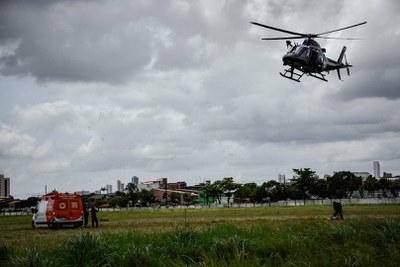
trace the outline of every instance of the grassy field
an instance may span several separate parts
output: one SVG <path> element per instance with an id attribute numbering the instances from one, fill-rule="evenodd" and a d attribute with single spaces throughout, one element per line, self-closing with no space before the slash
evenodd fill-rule
<path id="1" fill-rule="evenodd" d="M 0 261 L 8 266 L 191 266 L 382 266 L 397 266 L 400 259 L 400 207 L 395 205 L 344 205 L 345 221 L 331 221 L 326 219 L 332 214 L 332 206 L 270 207 L 250 208 L 190 209 L 165 209 L 107 212 L 99 212 L 100 225 L 98 229 L 87 228 L 54 230 L 44 229 L 32 229 L 29 216 L 0 217 Z"/>

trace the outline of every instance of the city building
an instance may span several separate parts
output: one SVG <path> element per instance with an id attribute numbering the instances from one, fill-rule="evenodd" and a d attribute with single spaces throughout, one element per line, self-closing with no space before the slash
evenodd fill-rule
<path id="1" fill-rule="evenodd" d="M 177 182 L 175 183 L 168 183 L 168 189 L 173 190 L 179 190 L 183 189 L 187 187 L 187 183 L 185 182 Z"/>
<path id="2" fill-rule="evenodd" d="M 150 180 L 142 182 L 138 184 L 138 190 L 142 190 L 142 189 L 150 191 L 150 190 L 155 189 L 166 189 L 167 183 L 167 178 L 157 178 L 159 179 Z"/>
<path id="3" fill-rule="evenodd" d="M 286 179 L 284 174 L 278 174 L 278 182 L 282 184 L 286 184 Z"/>
<path id="4" fill-rule="evenodd" d="M 10 178 L 6 178 L 3 174 L 0 174 L 0 197 L 4 197 L 6 198 L 10 197 Z"/>
<path id="5" fill-rule="evenodd" d="M 107 184 L 106 186 L 107 192 L 107 194 L 112 194 L 112 185 L 111 184 Z"/>
<path id="6" fill-rule="evenodd" d="M 361 177 L 363 182 L 368 178 L 371 174 L 367 172 L 351 172 L 357 177 Z"/>
<path id="7" fill-rule="evenodd" d="M 381 175 L 380 177 L 380 165 L 379 161 L 373 161 L 373 170 L 374 176 L 376 179 L 380 179 Z"/>
<path id="8" fill-rule="evenodd" d="M 383 173 L 383 178 L 392 178 L 392 173 L 384 172 Z"/>
<path id="9" fill-rule="evenodd" d="M 119 192 L 117 191 L 122 192 L 124 192 L 125 188 L 124 182 L 123 184 L 120 180 L 117 180 L 117 187 L 116 191 Z"/>
<path id="10" fill-rule="evenodd" d="M 133 176 L 131 180 L 132 183 L 136 186 L 138 186 L 139 182 L 139 178 L 137 176 Z"/>

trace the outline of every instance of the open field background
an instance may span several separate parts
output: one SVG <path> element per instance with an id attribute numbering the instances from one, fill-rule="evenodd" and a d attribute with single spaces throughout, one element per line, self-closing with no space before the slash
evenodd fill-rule
<path id="1" fill-rule="evenodd" d="M 0 217 L 0 260 L 8 266 L 55 266 L 59 265 L 84 266 L 274 266 L 397 266 L 400 259 L 400 207 L 396 205 L 343 205 L 345 221 L 332 221 L 326 220 L 332 213 L 332 206 L 323 206 L 239 208 L 201 209 L 164 209 L 106 212 L 99 212 L 100 225 L 98 229 L 87 228 L 54 230 L 44 229 L 32 229 L 30 216 L 8 216 Z"/>

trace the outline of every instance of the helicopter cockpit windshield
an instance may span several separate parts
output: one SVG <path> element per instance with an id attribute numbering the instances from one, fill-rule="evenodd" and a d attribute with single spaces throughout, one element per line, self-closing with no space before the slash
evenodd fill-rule
<path id="1" fill-rule="evenodd" d="M 293 46 L 288 52 L 288 54 L 292 55 L 301 56 L 307 52 L 308 51 L 307 47 L 300 45 L 295 45 L 297 46 Z"/>

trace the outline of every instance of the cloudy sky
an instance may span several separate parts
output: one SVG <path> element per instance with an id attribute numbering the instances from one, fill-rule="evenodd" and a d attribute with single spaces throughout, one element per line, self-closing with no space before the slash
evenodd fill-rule
<path id="1" fill-rule="evenodd" d="M 400 2 L 396 0 L 378 1 L 371 0 L 337 1 L 241 1 L 170 0 L 100 1 L 12 1 L 2 0 L 0 4 L 0 172 L 12 179 L 12 195 L 18 197 L 44 193 L 44 186 L 61 191 L 96 190 L 111 183 L 115 190 L 117 178 L 127 183 L 134 174 L 142 180 L 167 176 L 173 182 L 185 180 L 191 185 L 209 179 L 213 181 L 229 176 L 242 183 L 276 179 L 279 173 L 291 177 L 293 168 L 311 168 L 321 175 L 343 170 L 372 172 L 372 160 L 380 160 L 382 170 L 400 176 L 400 15 Z M 282 78 L 278 73 L 283 70 L 281 58 L 286 51 L 285 41 L 260 41 L 261 37 L 274 37 L 282 34 L 251 25 L 250 20 L 294 31 L 318 33 L 366 21 L 367 25 L 332 34 L 341 37 L 362 37 L 362 41 L 320 40 L 320 44 L 327 49 L 327 56 L 336 59 L 342 47 L 347 46 L 347 60 L 354 65 L 351 77 L 342 72 L 343 81 L 338 80 L 336 73 L 330 73 L 326 82 L 304 76 L 301 83 Z"/>

